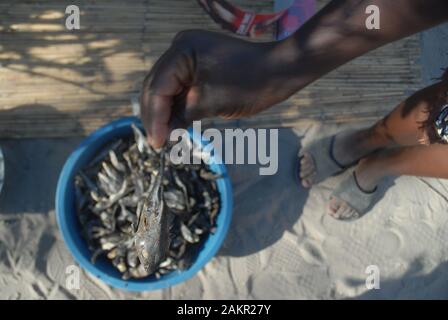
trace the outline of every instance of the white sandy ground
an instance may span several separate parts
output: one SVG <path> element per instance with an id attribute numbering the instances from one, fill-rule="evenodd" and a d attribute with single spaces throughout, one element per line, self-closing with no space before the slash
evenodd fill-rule
<path id="1" fill-rule="evenodd" d="M 383 196 L 370 213 L 358 221 L 349 223 L 336 221 L 325 213 L 327 200 L 332 189 L 342 178 L 332 178 L 309 192 L 296 186 L 293 176 L 293 167 L 299 142 L 303 135 L 308 140 L 343 129 L 329 126 L 323 127 L 314 126 L 295 130 L 280 129 L 280 162 L 278 175 L 259 177 L 257 166 L 229 166 L 234 189 L 234 218 L 227 238 L 218 256 L 192 279 L 169 289 L 139 294 L 112 289 L 85 273 L 81 274 L 81 290 L 67 290 L 65 268 L 74 263 L 58 232 L 53 209 L 43 206 L 41 212 L 17 214 L 0 214 L 0 299 L 112 299 L 135 298 L 158 299 L 319 299 L 364 298 L 448 298 L 448 181 L 403 176 L 387 182 Z M 380 290 L 367 290 L 365 268 L 371 264 L 380 267 Z"/>

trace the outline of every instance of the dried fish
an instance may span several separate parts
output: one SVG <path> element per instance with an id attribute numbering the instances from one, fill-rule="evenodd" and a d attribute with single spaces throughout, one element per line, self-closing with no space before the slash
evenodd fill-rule
<path id="1" fill-rule="evenodd" d="M 106 258 L 122 275 L 122 279 L 141 278 L 151 276 L 160 277 L 166 274 L 187 268 L 192 264 L 207 237 L 216 230 L 216 221 L 220 207 L 220 198 L 216 181 L 222 177 L 209 169 L 205 163 L 190 165 L 173 165 L 165 154 L 169 154 L 169 146 L 162 151 L 151 149 L 142 131 L 133 125 L 131 137 L 114 141 L 101 150 L 89 164 L 78 173 L 74 180 L 78 219 L 79 219 L 82 233 L 92 253 L 92 262 Z"/>
<path id="2" fill-rule="evenodd" d="M 181 233 L 183 237 L 187 242 L 191 243 L 195 243 L 199 242 L 200 239 L 198 235 L 194 233 L 191 232 L 185 224 L 181 223 Z"/>
<path id="3" fill-rule="evenodd" d="M 169 249 L 169 229 L 168 212 L 166 212 L 162 195 L 162 180 L 165 162 L 164 155 L 162 151 L 160 162 L 160 168 L 147 197 L 145 198 L 143 208 L 138 221 L 137 229 L 135 235 L 135 243 L 139 259 L 147 272 L 151 273 L 155 272 L 160 262 L 164 260 Z"/>

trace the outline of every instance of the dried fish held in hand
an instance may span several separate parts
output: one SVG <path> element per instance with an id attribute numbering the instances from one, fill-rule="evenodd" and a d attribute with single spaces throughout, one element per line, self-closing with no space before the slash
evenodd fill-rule
<path id="1" fill-rule="evenodd" d="M 169 247 L 169 232 L 168 213 L 164 209 L 164 205 L 162 193 L 163 188 L 162 181 L 165 161 L 163 150 L 160 157 L 160 169 L 151 188 L 148 195 L 144 200 L 143 208 L 140 214 L 135 235 L 135 243 L 138 257 L 147 272 L 151 273 L 155 272 L 159 264 L 166 258 Z"/>

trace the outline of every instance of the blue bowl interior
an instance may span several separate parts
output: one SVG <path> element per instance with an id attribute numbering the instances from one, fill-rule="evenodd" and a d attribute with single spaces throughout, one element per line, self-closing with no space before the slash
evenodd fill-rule
<path id="1" fill-rule="evenodd" d="M 91 253 L 87 246 L 86 241 L 81 237 L 80 224 L 77 218 L 76 211 L 74 185 L 73 180 L 77 172 L 88 164 L 101 149 L 114 140 L 132 135 L 131 123 L 142 126 L 136 117 L 130 117 L 117 120 L 101 128 L 85 139 L 71 155 L 66 162 L 59 178 L 56 195 L 56 216 L 63 238 L 76 261 L 86 270 L 111 286 L 132 291 L 145 291 L 165 288 L 186 280 L 199 271 L 218 251 L 227 233 L 230 224 L 232 212 L 232 194 L 231 185 L 224 165 L 214 163 L 210 166 L 213 171 L 224 176 L 217 181 L 218 189 L 221 199 L 221 207 L 217 219 L 217 230 L 215 234 L 210 234 L 204 242 L 203 246 L 191 267 L 187 270 L 174 272 L 163 276 L 158 279 L 152 277 L 137 279 L 122 280 L 119 271 L 105 258 L 98 258 L 95 264 L 90 263 Z"/>

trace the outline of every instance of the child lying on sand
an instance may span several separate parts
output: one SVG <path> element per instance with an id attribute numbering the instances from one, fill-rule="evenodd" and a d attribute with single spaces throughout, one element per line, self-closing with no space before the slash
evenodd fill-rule
<path id="1" fill-rule="evenodd" d="M 402 102 L 387 116 L 369 128 L 355 131 L 345 132 L 321 139 L 304 148 L 299 152 L 300 164 L 299 174 L 304 187 L 309 188 L 331 176 L 347 170 L 354 172 L 334 190 L 329 201 L 329 214 L 335 218 L 343 220 L 350 220 L 358 218 L 370 210 L 373 204 L 378 184 L 387 176 L 408 175 L 441 178 L 448 178 L 448 68 L 440 81 L 417 92 Z"/>

